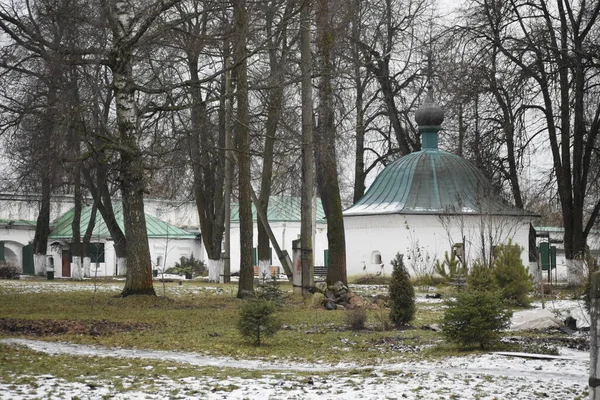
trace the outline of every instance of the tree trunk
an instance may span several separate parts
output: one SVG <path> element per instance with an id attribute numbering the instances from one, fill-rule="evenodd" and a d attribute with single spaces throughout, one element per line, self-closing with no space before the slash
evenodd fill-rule
<path id="1" fill-rule="evenodd" d="M 125 275 L 126 271 L 126 254 L 127 242 L 124 234 L 117 222 L 108 185 L 108 178 L 106 175 L 106 167 L 103 165 L 96 165 L 96 179 L 95 183 L 89 171 L 84 170 L 84 177 L 95 204 L 102 217 L 113 240 L 113 244 L 117 261 L 117 266 L 116 275 Z"/>
<path id="2" fill-rule="evenodd" d="M 233 115 L 232 106 L 233 100 L 231 94 L 231 72 L 229 71 L 230 61 L 230 57 L 227 50 L 224 57 L 226 69 L 225 74 L 224 91 L 225 95 L 221 103 L 222 108 L 224 111 L 224 120 L 222 124 L 224 139 L 225 158 L 224 163 L 225 172 L 224 173 L 224 193 L 223 197 L 224 209 L 224 260 L 224 271 L 222 283 L 229 283 L 231 278 L 231 260 L 230 256 L 231 252 L 231 194 L 233 185 L 232 182 L 234 163 L 234 157 L 232 154 L 232 137 L 231 126 Z M 228 49 L 228 43 L 225 47 Z"/>
<path id="3" fill-rule="evenodd" d="M 144 167 L 143 158 L 138 143 L 138 116 L 135 95 L 135 86 L 133 80 L 133 49 L 130 41 L 134 33 L 134 26 L 136 18 L 131 2 L 116 0 L 111 10 L 113 14 L 113 39 L 110 64 L 113 75 L 113 87 L 115 98 L 117 125 L 120 141 L 119 153 L 120 157 L 120 186 L 123 204 L 124 229 L 127 240 L 126 256 L 127 262 L 127 269 L 125 286 L 121 294 L 124 297 L 130 295 L 155 295 L 152 279 L 152 269 L 144 209 Z"/>
<path id="4" fill-rule="evenodd" d="M 123 198 L 123 211 L 125 232 L 128 239 L 126 257 L 127 262 L 126 283 L 121 295 L 124 297 L 130 295 L 155 295 L 152 278 L 152 265 L 146 227 L 143 198 L 142 160 L 132 160 L 122 156 L 122 166 L 128 168 L 128 176 L 123 179 L 121 186 L 121 191 Z"/>
<path id="5" fill-rule="evenodd" d="M 337 163 L 335 143 L 335 129 L 332 78 L 335 72 L 332 58 L 335 39 L 334 31 L 331 26 L 329 6 L 329 0 L 318 1 L 316 6 L 317 44 L 318 64 L 320 80 L 318 87 L 319 104 L 318 109 L 318 124 L 315 137 L 315 157 L 317 172 L 317 182 L 328 224 L 329 266 L 326 280 L 329 285 L 339 281 L 347 284 L 345 241 L 345 236 L 337 169 Z"/>
<path id="6" fill-rule="evenodd" d="M 189 94 L 191 98 L 191 130 L 189 138 L 190 157 L 194 180 L 194 196 L 198 213 L 204 246 L 208 256 L 209 280 L 217 282 L 224 273 L 221 250 L 224 230 L 224 212 L 225 137 L 224 126 L 224 121 L 220 121 L 219 130 L 214 134 L 207 109 L 206 101 L 203 95 L 199 70 L 198 66 L 200 53 L 204 47 L 204 41 L 198 38 L 206 36 L 208 13 L 204 12 L 200 20 L 189 23 L 190 29 L 184 45 L 190 77 Z M 220 120 L 224 118 L 221 111 Z"/>
<path id="7" fill-rule="evenodd" d="M 82 243 L 82 247 L 83 267 L 85 277 L 92 277 L 91 271 L 90 244 L 93 233 L 94 228 L 97 215 L 97 202 L 95 198 L 90 213 L 90 217 L 86 231 L 83 237 Z M 93 270 L 97 272 L 97 269 Z"/>
<path id="8" fill-rule="evenodd" d="M 284 99 L 284 75 L 288 52 L 287 33 L 286 29 L 282 28 L 279 35 L 274 35 L 274 28 L 279 28 L 274 23 L 275 14 L 278 10 L 270 4 L 265 4 L 265 21 L 268 44 L 269 72 L 267 95 L 267 118 L 266 122 L 260 192 L 259 197 L 259 202 L 265 213 L 267 213 L 271 191 L 273 171 L 274 151 L 274 146 L 276 142 L 277 130 L 280 121 Z M 258 249 L 259 278 L 266 280 L 271 279 L 271 255 L 270 239 L 266 229 L 262 223 L 258 223 Z M 278 57 L 279 51 L 281 55 Z"/>
<path id="9" fill-rule="evenodd" d="M 249 128 L 249 111 L 248 96 L 246 40 L 248 33 L 248 18 L 245 0 L 233 0 L 234 22 L 233 56 L 237 107 L 237 116 L 234 127 L 238 154 L 239 186 L 240 251 L 240 276 L 237 297 L 244 298 L 254 296 L 254 272 L 252 262 L 253 224 L 251 205 L 251 178 Z"/>
<path id="10" fill-rule="evenodd" d="M 79 163 L 77 164 L 74 170 L 74 208 L 72 224 L 71 223 L 72 231 L 71 251 L 73 268 L 72 271 L 72 280 L 83 280 L 82 259 L 81 230 L 82 195 L 81 192 L 81 180 Z"/>
<path id="11" fill-rule="evenodd" d="M 44 179 L 42 183 L 42 190 L 39 211 L 36 223 L 36 229 L 33 242 L 34 258 L 34 270 L 36 275 L 42 275 L 46 273 L 46 256 L 48 244 L 48 237 L 50 233 L 50 201 L 51 197 L 50 190 L 50 182 L 48 179 Z"/>
<path id="12" fill-rule="evenodd" d="M 306 1 L 301 11 L 301 26 L 300 34 L 302 86 L 302 181 L 301 212 L 301 254 L 302 276 L 302 293 L 305 297 L 309 294 L 309 290 L 314 284 L 313 223 L 314 172 L 313 117 L 312 76 L 311 31 L 310 32 L 312 5 L 310 1 Z"/>
<path id="13" fill-rule="evenodd" d="M 355 108 L 356 112 L 355 139 L 355 176 L 353 198 L 354 204 L 363 196 L 366 189 L 365 183 L 366 175 L 364 158 L 365 136 L 363 95 L 364 97 L 364 83 L 361 74 L 361 69 L 362 65 L 358 43 L 360 39 L 360 0 L 354 0 L 352 14 L 352 54 L 355 89 Z"/>

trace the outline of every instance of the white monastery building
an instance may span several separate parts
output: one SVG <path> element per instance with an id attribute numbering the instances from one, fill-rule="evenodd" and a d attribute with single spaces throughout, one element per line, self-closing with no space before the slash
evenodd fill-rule
<path id="1" fill-rule="evenodd" d="M 433 265 L 436 260 L 443 261 L 445 254 L 453 252 L 469 266 L 476 260 L 491 260 L 495 246 L 511 242 L 518 245 L 523 249 L 521 256 L 523 262 L 535 276 L 536 264 L 530 265 L 530 252 L 535 254 L 535 232 L 531 225 L 539 216 L 514 207 L 501 198 L 481 171 L 467 160 L 438 148 L 438 133 L 444 118 L 444 111 L 435 104 L 430 86 L 425 102 L 417 111 L 415 117 L 422 139 L 422 150 L 406 155 L 391 163 L 380 173 L 362 198 L 343 213 L 346 237 L 347 271 L 349 276 L 367 273 L 391 273 L 392 269 L 390 262 L 398 252 L 404 255 L 404 262 L 412 275 L 420 275 L 433 272 Z"/>

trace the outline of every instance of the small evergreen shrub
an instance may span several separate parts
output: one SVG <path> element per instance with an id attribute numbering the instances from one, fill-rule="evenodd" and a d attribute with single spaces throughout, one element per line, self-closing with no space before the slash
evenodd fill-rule
<path id="1" fill-rule="evenodd" d="M 527 306 L 530 302 L 528 294 L 533 288 L 533 279 L 521 261 L 520 254 L 522 250 L 518 245 L 513 245 L 510 240 L 507 244 L 497 246 L 493 266 L 495 275 L 503 297 L 511 303 L 520 306 Z"/>
<path id="2" fill-rule="evenodd" d="M 436 275 L 438 274 L 432 274 L 426 273 L 428 274 L 419 275 L 412 278 L 413 286 L 419 287 L 420 286 L 424 287 L 437 286 L 441 285 L 447 282 L 446 278 Z"/>
<path id="3" fill-rule="evenodd" d="M 20 279 L 20 275 L 19 271 L 16 266 L 13 265 L 5 262 L 0 262 L 0 279 Z"/>
<path id="4" fill-rule="evenodd" d="M 402 254 L 397 253 L 395 257 L 391 262 L 393 269 L 391 282 L 389 287 L 390 297 L 390 321 L 397 327 L 408 324 L 414 317 L 416 311 L 415 302 L 415 294 L 413 286 L 410 280 L 410 276 L 404 264 Z"/>
<path id="5" fill-rule="evenodd" d="M 456 281 L 463 280 L 466 275 L 466 269 L 460 261 L 452 251 L 449 256 L 448 252 L 445 252 L 444 257 L 444 261 L 436 260 L 434 267 L 435 273 L 442 277 L 446 281 Z"/>
<path id="6" fill-rule="evenodd" d="M 258 285 L 255 291 L 255 295 L 256 299 L 260 299 L 274 302 L 277 307 L 281 307 L 286 300 L 287 296 L 285 292 L 280 288 L 280 283 L 276 279 L 272 279 L 272 280 L 261 283 Z"/>
<path id="7" fill-rule="evenodd" d="M 495 292 L 499 289 L 495 274 L 493 269 L 481 263 L 477 262 L 471 267 L 471 270 L 467 278 L 468 289 L 476 291 L 490 291 Z"/>
<path id="8" fill-rule="evenodd" d="M 359 307 L 346 311 L 346 324 L 350 330 L 361 330 L 365 328 L 366 322 L 368 318 L 366 309 L 362 307 Z"/>
<path id="9" fill-rule="evenodd" d="M 180 257 L 180 261 L 175 264 L 175 266 L 166 270 L 165 273 L 172 274 L 190 274 L 194 276 L 202 276 L 206 275 L 208 271 L 206 265 L 202 261 L 195 258 L 193 254 L 189 258 L 185 256 Z"/>
<path id="10" fill-rule="evenodd" d="M 280 328 L 280 324 L 275 315 L 276 307 L 273 302 L 261 299 L 248 300 L 241 306 L 237 323 L 237 327 L 241 335 L 255 345 L 260 346 L 264 338 L 272 337 Z"/>
<path id="11" fill-rule="evenodd" d="M 509 327 L 512 311 L 506 309 L 504 302 L 498 293 L 487 291 L 467 290 L 457 294 L 455 299 L 445 300 L 446 308 L 442 323 L 442 331 L 447 340 L 464 347 L 478 346 L 485 349 L 499 340 L 501 331 Z"/>

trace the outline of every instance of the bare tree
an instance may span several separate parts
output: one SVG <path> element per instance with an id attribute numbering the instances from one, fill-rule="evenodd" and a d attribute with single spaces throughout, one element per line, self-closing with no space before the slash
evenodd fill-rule
<path id="1" fill-rule="evenodd" d="M 336 38 L 332 23 L 332 7 L 335 3 L 328 0 L 316 2 L 315 9 L 317 32 L 316 44 L 317 52 L 317 68 L 319 76 L 318 92 L 319 103 L 317 108 L 318 122 L 315 134 L 315 159 L 317 172 L 316 177 L 319 190 L 327 220 L 328 230 L 329 260 L 328 271 L 326 280 L 330 284 L 340 281 L 347 284 L 345 244 L 345 236 L 338 176 L 336 150 L 336 139 L 334 105 L 332 82 L 335 71 L 333 60 L 333 48 Z"/>
<path id="2" fill-rule="evenodd" d="M 251 194 L 252 190 L 250 168 L 250 144 L 248 90 L 246 38 L 248 33 L 248 10 L 245 0 L 233 0 L 234 24 L 233 47 L 234 78 L 236 90 L 237 111 L 234 132 L 236 140 L 238 166 L 240 237 L 240 277 L 237 297 L 243 298 L 253 295 L 254 289 L 253 285 L 254 275 L 252 261 L 253 220 L 251 206 Z"/>
<path id="3" fill-rule="evenodd" d="M 145 183 L 144 178 L 144 160 L 140 153 L 140 133 L 137 106 L 135 95 L 137 91 L 133 75 L 134 51 L 136 46 L 152 27 L 156 19 L 181 0 L 162 0 L 137 10 L 130 1 L 114 0 L 103 0 L 102 5 L 108 20 L 112 34 L 109 51 L 108 65 L 112 72 L 116 111 L 117 125 L 120 142 L 118 150 L 120 158 L 120 187 L 123 203 L 124 228 L 127 239 L 127 269 L 125 286 L 121 294 L 123 296 L 144 294 L 155 295 L 152 280 L 152 266 L 149 249 L 144 208 Z"/>
<path id="4" fill-rule="evenodd" d="M 302 169 L 303 173 L 302 180 L 301 211 L 301 244 L 302 294 L 307 295 L 309 286 L 313 284 L 314 269 L 313 238 L 313 221 L 314 171 L 313 124 L 312 71 L 312 55 L 310 46 L 311 40 L 311 13 L 313 6 L 311 1 L 304 1 L 301 12 L 300 41 L 302 84 L 301 92 L 302 114 Z"/>
<path id="5" fill-rule="evenodd" d="M 598 66 L 593 54 L 594 40 L 597 36 L 598 16 L 600 12 L 600 1 L 593 1 L 589 4 L 561 0 L 551 5 L 545 1 L 500 3 L 485 0 L 473 3 L 470 16 L 478 15 L 464 26 L 482 39 L 494 45 L 503 56 L 529 78 L 532 85 L 532 95 L 527 106 L 533 112 L 542 116 L 548 136 L 565 232 L 564 240 L 566 256 L 572 272 L 579 270 L 586 247 L 586 239 L 600 211 L 600 200 L 588 202 L 587 196 L 590 185 L 590 169 L 600 126 L 600 106 L 594 89 Z"/>

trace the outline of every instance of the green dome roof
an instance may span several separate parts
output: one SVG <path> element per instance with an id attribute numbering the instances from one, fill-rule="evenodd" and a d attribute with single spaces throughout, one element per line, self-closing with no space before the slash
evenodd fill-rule
<path id="1" fill-rule="evenodd" d="M 404 156 L 388 165 L 379 175 L 360 200 L 344 212 L 345 216 L 387 214 L 483 214 L 504 215 L 533 215 L 511 205 L 501 198 L 480 170 L 468 161 L 456 155 L 434 148 L 430 148 Z"/>

